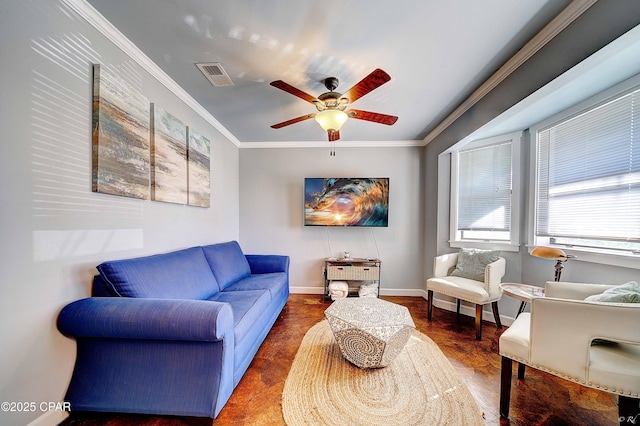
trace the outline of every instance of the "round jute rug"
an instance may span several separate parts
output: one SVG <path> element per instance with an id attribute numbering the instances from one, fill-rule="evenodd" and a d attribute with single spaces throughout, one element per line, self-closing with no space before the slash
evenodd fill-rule
<path id="1" fill-rule="evenodd" d="M 471 394 L 446 358 L 434 342 L 422 333 L 415 331 L 402 351 L 388 367 L 379 369 L 360 369 L 343 358 L 326 319 L 311 328 L 305 336 L 297 353 L 285 384 L 282 399 L 282 408 L 285 421 L 289 426 L 306 425 L 461 425 L 484 425 L 483 415 Z"/>

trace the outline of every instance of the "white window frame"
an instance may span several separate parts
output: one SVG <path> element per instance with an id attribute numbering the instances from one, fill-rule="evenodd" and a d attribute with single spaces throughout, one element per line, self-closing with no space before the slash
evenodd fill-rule
<path id="1" fill-rule="evenodd" d="M 538 140 L 537 135 L 540 130 L 593 108 L 612 98 L 622 95 L 640 84 L 640 74 L 639 74 L 574 106 L 530 127 L 531 142 L 530 147 L 530 175 L 529 179 L 532 189 L 529 194 L 529 206 L 527 226 L 527 234 L 529 242 L 526 246 L 530 249 L 540 245 L 562 248 L 567 254 L 578 256 L 575 260 L 636 269 L 640 269 L 640 255 L 611 250 L 596 248 L 578 247 L 556 244 L 552 244 L 549 237 L 536 236 L 538 181 L 537 183 L 538 166 L 537 162 Z"/>
<path id="2" fill-rule="evenodd" d="M 523 131 L 507 134 L 470 142 L 451 151 L 450 222 L 450 234 L 449 243 L 452 248 L 495 248 L 500 250 L 518 252 L 520 244 L 521 190 L 521 146 L 523 142 Z M 470 240 L 463 239 L 458 229 L 458 212 L 459 202 L 458 198 L 459 188 L 459 152 L 471 149 L 500 144 L 500 143 L 511 142 L 511 161 L 512 177 L 511 210 L 510 235 L 508 240 L 487 239 L 483 240 L 474 239 Z"/>

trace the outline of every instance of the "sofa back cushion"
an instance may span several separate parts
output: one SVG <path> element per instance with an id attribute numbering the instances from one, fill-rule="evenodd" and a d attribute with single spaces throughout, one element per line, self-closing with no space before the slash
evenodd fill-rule
<path id="1" fill-rule="evenodd" d="M 250 275 L 251 273 L 250 266 L 239 245 L 236 241 L 232 241 L 224 243 L 209 245 L 203 247 L 204 254 L 212 271 L 215 276 L 221 290 L 223 290 L 235 282 Z"/>
<path id="2" fill-rule="evenodd" d="M 104 262 L 97 267 L 103 280 L 110 293 L 127 297 L 174 299 L 206 299 L 218 293 L 219 287 L 215 277 L 210 269 L 201 247 L 194 247 L 187 249 L 163 254 L 123 260 Z"/>

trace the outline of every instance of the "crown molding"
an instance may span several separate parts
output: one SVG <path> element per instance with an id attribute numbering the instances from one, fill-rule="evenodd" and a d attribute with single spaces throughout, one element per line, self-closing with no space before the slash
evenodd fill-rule
<path id="1" fill-rule="evenodd" d="M 61 0 L 64 3 L 137 63 L 157 80 L 222 134 L 226 138 L 236 146 L 240 147 L 241 143 L 237 138 L 179 85 L 112 24 L 85 0 Z"/>
<path id="2" fill-rule="evenodd" d="M 360 148 L 383 147 L 424 147 L 426 143 L 422 140 L 392 140 L 388 141 L 335 141 L 335 148 Z M 266 141 L 262 142 L 240 142 L 240 148 L 300 148 L 327 148 L 331 146 L 331 143 L 327 141 L 287 141 L 273 142 Z"/>
<path id="3" fill-rule="evenodd" d="M 424 139 L 424 145 L 428 144 L 472 107 L 542 48 L 593 5 L 598 0 L 574 0 L 528 42 L 510 59 L 490 77 L 460 105 L 429 133 Z"/>

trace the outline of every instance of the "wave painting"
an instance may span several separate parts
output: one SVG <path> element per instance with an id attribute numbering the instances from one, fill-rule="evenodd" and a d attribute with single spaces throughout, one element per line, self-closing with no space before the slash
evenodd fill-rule
<path id="1" fill-rule="evenodd" d="M 349 226 L 388 227 L 389 183 L 389 178 L 305 178 L 305 211 L 304 222 L 305 226 Z"/>

